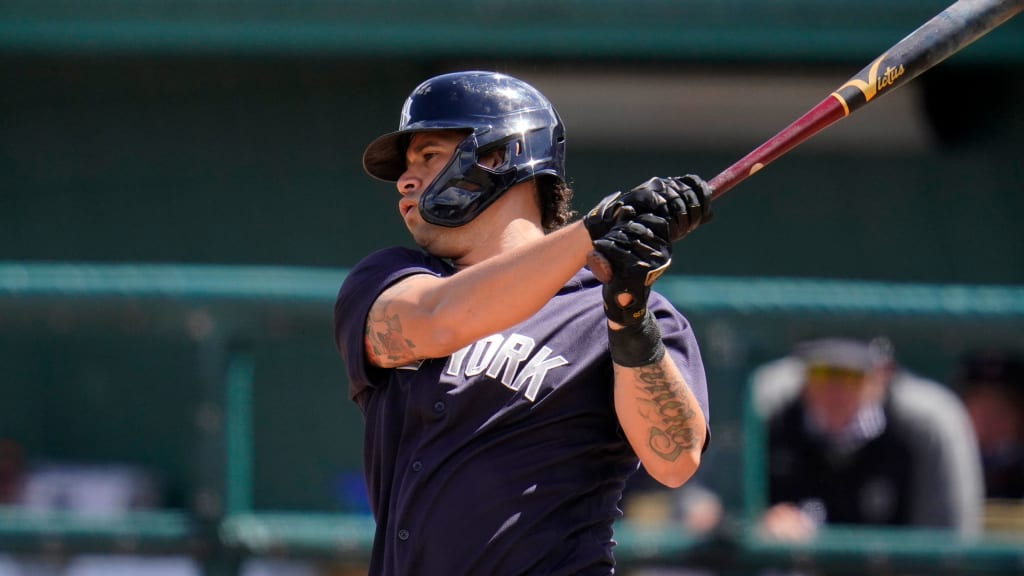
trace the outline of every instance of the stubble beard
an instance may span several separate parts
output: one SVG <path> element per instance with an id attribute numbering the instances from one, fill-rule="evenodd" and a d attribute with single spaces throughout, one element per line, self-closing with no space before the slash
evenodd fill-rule
<path id="1" fill-rule="evenodd" d="M 418 246 L 433 256 L 452 260 L 456 260 L 464 254 L 465 250 L 461 245 L 459 239 L 462 235 L 457 228 L 447 228 L 423 222 L 420 226 L 410 230 L 414 241 Z"/>

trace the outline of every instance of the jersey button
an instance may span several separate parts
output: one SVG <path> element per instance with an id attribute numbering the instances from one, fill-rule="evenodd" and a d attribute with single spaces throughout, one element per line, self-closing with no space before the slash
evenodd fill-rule
<path id="1" fill-rule="evenodd" d="M 418 460 L 412 463 L 411 467 L 414 472 L 418 472 L 422 470 L 423 466 L 422 462 Z"/>
<path id="2" fill-rule="evenodd" d="M 445 411 L 446 407 L 446 403 L 442 401 L 438 401 L 434 403 L 433 408 L 436 414 L 437 413 L 441 413 Z"/>
<path id="3" fill-rule="evenodd" d="M 406 529 L 400 529 L 397 534 L 399 540 L 403 541 L 407 541 L 408 540 L 410 536 L 410 532 Z"/>

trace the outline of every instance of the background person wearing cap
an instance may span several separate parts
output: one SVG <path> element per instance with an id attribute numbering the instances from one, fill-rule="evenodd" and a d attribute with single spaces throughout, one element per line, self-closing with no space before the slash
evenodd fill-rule
<path id="1" fill-rule="evenodd" d="M 881 338 L 869 342 L 842 338 L 828 338 L 799 343 L 791 355 L 758 368 L 752 379 L 754 407 L 767 435 L 768 507 L 759 526 L 766 537 L 789 540 L 806 540 L 824 524 L 907 526 L 947 528 L 966 535 L 979 531 L 983 498 L 981 469 L 975 437 L 965 408 L 952 389 L 915 375 L 896 364 L 889 342 Z"/>

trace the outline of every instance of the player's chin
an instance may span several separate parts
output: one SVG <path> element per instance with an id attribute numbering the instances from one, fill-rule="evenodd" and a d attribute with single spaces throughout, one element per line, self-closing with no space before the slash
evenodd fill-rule
<path id="1" fill-rule="evenodd" d="M 420 248 L 437 257 L 455 259 L 461 255 L 461 252 L 448 236 L 439 233 L 438 227 L 425 224 L 424 226 L 412 231 L 413 240 Z"/>
<path id="2" fill-rule="evenodd" d="M 420 242 L 420 238 L 428 236 L 430 225 L 424 221 L 413 211 L 403 216 L 403 222 L 409 232 L 419 245 Z"/>
<path id="3" fill-rule="evenodd" d="M 438 235 L 431 230 L 429 225 L 421 221 L 417 223 L 412 223 L 407 221 L 406 225 L 415 243 L 422 248 L 430 252 L 435 253 L 430 249 L 439 243 Z"/>

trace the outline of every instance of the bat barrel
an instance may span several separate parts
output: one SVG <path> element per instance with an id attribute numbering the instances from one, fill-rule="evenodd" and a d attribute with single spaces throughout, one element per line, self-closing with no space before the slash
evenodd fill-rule
<path id="1" fill-rule="evenodd" d="M 905 84 L 923 72 L 939 63 L 1020 12 L 1024 9 L 1024 0 L 959 0 L 947 8 L 894 45 L 809 111 L 760 146 L 708 181 L 714 200 L 727 191 L 818 132 L 876 98 Z"/>
<path id="2" fill-rule="evenodd" d="M 967 46 L 1024 9 L 1024 0 L 959 0 L 944 10 L 894 45 L 836 90 L 836 95 L 844 100 L 849 113 L 876 98 L 905 84 Z"/>

